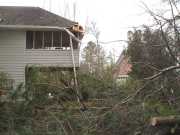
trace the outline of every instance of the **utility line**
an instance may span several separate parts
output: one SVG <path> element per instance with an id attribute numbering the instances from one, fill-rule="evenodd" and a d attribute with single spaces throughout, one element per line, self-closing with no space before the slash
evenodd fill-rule
<path id="1" fill-rule="evenodd" d="M 129 41 L 125 40 L 111 40 L 113 41 L 109 41 L 103 42 L 105 41 L 99 41 L 99 43 L 104 45 L 109 44 L 116 43 L 120 42 L 118 43 L 123 42 L 127 43 Z M 81 42 L 81 44 L 88 44 L 88 42 Z"/>
<path id="2" fill-rule="evenodd" d="M 125 40 L 115 40 L 111 41 L 106 41 L 108 42 L 99 41 L 99 43 L 104 44 L 109 44 L 119 42 L 126 42 L 127 43 L 129 41 Z"/>

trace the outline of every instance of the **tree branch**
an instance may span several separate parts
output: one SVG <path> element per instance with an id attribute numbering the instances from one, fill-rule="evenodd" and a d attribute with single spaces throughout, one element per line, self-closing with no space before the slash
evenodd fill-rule
<path id="1" fill-rule="evenodd" d="M 163 40 L 164 38 L 165 44 L 165 45 L 170 55 L 173 59 L 175 62 L 180 63 L 176 57 L 173 53 L 172 49 L 170 48 L 169 43 L 165 35 L 163 29 L 163 25 L 165 24 L 162 24 L 160 20 L 156 17 L 157 15 L 152 12 L 144 2 L 143 4 L 152 17 L 153 17 L 157 24 L 158 25 L 160 26 L 160 29 Z M 167 21 L 168 23 L 170 22 L 168 21 Z"/>
<path id="2" fill-rule="evenodd" d="M 165 73 L 169 72 L 176 69 L 180 69 L 180 65 L 176 66 L 171 66 L 162 70 L 158 73 L 150 77 L 144 78 L 146 80 L 152 80 L 160 76 Z"/>
<path id="3" fill-rule="evenodd" d="M 141 62 L 130 62 L 133 64 L 142 64 L 150 68 L 151 69 L 155 70 L 156 71 L 162 71 L 153 65 L 149 63 Z"/>

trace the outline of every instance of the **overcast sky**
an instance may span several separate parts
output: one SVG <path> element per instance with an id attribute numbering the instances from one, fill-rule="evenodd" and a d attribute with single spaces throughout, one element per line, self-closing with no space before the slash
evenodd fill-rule
<path id="1" fill-rule="evenodd" d="M 97 27 L 98 27 L 101 33 L 100 36 L 100 40 L 105 42 L 107 41 L 116 40 L 123 39 L 121 40 L 126 40 L 127 36 L 127 31 L 132 29 L 132 27 L 136 27 L 141 25 L 144 24 L 149 24 L 152 22 L 151 19 L 147 13 L 146 13 L 144 8 L 142 2 L 146 3 L 149 7 L 155 11 L 155 10 L 164 8 L 162 2 L 162 0 L 50 0 L 36 0 L 0 0 L 0 5 L 13 6 L 32 6 L 41 7 L 63 16 L 65 11 L 66 11 L 66 17 L 71 18 L 72 20 L 73 17 L 72 12 L 73 2 L 76 2 L 77 11 L 76 20 L 77 21 L 83 26 L 84 26 L 89 22 L 93 21 L 97 23 Z M 118 56 L 124 47 L 125 43 L 112 43 L 114 44 L 103 45 L 104 48 L 109 51 L 109 50 L 113 50 L 116 54 L 116 56 Z M 90 36 L 85 36 L 83 43 L 94 39 Z M 69 2 L 69 7 L 64 5 L 67 5 Z"/>

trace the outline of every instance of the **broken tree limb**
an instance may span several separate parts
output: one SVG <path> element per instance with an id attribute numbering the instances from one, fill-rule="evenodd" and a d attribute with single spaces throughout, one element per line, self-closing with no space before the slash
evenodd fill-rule
<path id="1" fill-rule="evenodd" d="M 146 80 L 152 80 L 160 76 L 165 73 L 176 69 L 180 69 L 180 65 L 176 66 L 171 66 L 162 70 L 156 74 L 150 77 L 144 78 Z"/>
<path id="2" fill-rule="evenodd" d="M 69 36 L 79 43 L 81 43 L 81 40 L 80 40 L 69 30 L 65 28 L 64 30 L 68 33 Z"/>
<path id="3" fill-rule="evenodd" d="M 152 126 L 167 125 L 176 124 L 180 124 L 180 115 L 178 116 L 174 116 L 160 117 L 154 117 L 150 119 L 150 125 Z"/>
<path id="4" fill-rule="evenodd" d="M 131 62 L 131 64 L 136 65 L 140 64 L 139 65 L 141 64 L 142 66 L 142 64 L 150 68 L 151 69 L 155 70 L 156 71 L 160 72 L 161 70 L 156 67 L 157 66 L 150 64 L 152 63 L 142 62 Z"/>
<path id="5" fill-rule="evenodd" d="M 78 103 L 81 105 L 81 109 L 84 111 L 87 109 L 85 105 L 84 104 L 81 99 L 82 99 L 81 95 L 78 88 L 77 74 L 76 69 L 75 60 L 74 55 L 73 44 L 71 35 L 69 35 L 70 37 L 70 45 L 72 58 L 73 70 L 74 76 L 75 90 Z"/>

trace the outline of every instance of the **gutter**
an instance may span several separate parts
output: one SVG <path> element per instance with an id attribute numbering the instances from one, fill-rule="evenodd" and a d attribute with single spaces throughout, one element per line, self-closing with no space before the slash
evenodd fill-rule
<path id="1" fill-rule="evenodd" d="M 45 26 L 31 25 L 0 25 L 0 29 L 14 29 L 27 30 L 27 29 L 32 30 L 38 30 L 36 29 L 41 30 L 46 30 L 44 29 L 49 30 L 51 29 L 52 31 L 52 29 L 55 30 L 63 30 L 64 28 L 64 27 L 50 26 Z"/>
<path id="2" fill-rule="evenodd" d="M 70 36 L 75 40 L 80 43 L 81 43 L 81 39 L 80 41 L 69 29 L 72 27 L 67 28 L 69 27 L 65 28 L 66 27 L 51 26 L 44 26 L 30 25 L 0 25 L 0 29 L 4 29 L 17 30 L 57 30 L 66 31 L 68 34 Z M 77 32 L 79 32 L 78 30 Z"/>

